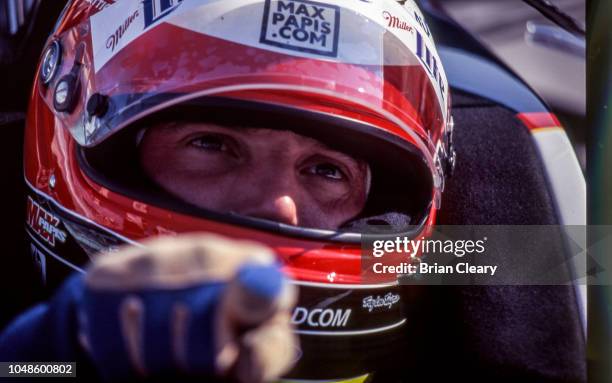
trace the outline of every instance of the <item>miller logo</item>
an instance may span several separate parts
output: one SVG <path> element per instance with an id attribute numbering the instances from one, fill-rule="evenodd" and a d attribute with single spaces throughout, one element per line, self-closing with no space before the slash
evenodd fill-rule
<path id="1" fill-rule="evenodd" d="M 114 51 L 118 43 L 121 39 L 132 23 L 139 15 L 139 11 L 137 10 L 125 20 L 123 24 L 119 26 L 113 34 L 109 36 L 106 42 L 106 48 Z"/>
<path id="2" fill-rule="evenodd" d="M 27 206 L 27 225 L 46 242 L 52 246 L 55 246 L 56 241 L 65 242 L 67 237 L 67 233 L 59 229 L 60 220 L 55 216 L 44 209 L 30 197 L 28 197 Z"/>
<path id="3" fill-rule="evenodd" d="M 389 12 L 387 11 L 383 11 L 383 18 L 387 21 L 388 25 L 386 25 L 390 28 L 395 29 L 400 29 L 405 30 L 409 32 L 413 32 L 413 27 L 409 25 L 406 21 L 404 21 L 398 17 L 393 15 Z"/>
<path id="4" fill-rule="evenodd" d="M 145 23 L 145 28 L 147 28 L 152 24 L 156 22 L 166 16 L 177 8 L 184 0 L 144 0 L 143 3 Z"/>
<path id="5" fill-rule="evenodd" d="M 338 41 L 340 22 L 340 10 L 338 6 L 326 4 L 305 0 L 266 0 L 260 42 L 265 44 L 292 50 L 317 54 L 327 56 L 336 57 L 338 52 Z"/>

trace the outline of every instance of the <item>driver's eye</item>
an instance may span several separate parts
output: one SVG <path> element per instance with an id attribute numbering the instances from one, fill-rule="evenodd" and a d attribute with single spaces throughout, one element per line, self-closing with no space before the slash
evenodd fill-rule
<path id="1" fill-rule="evenodd" d="M 203 135 L 189 141 L 189 145 L 193 146 L 199 149 L 210 151 L 224 152 L 229 149 L 227 139 L 222 136 L 210 134 L 211 135 Z"/>
<path id="2" fill-rule="evenodd" d="M 346 178 L 344 174 L 341 169 L 337 166 L 330 163 L 322 163 L 311 166 L 307 168 L 307 172 L 311 174 L 327 178 L 328 179 L 338 181 L 342 180 Z"/>

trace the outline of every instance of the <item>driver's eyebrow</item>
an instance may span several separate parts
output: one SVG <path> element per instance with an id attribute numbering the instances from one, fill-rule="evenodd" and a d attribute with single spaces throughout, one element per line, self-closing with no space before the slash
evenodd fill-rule
<path id="1" fill-rule="evenodd" d="M 179 131 L 187 129 L 196 129 L 199 127 L 209 127 L 209 124 L 204 124 L 194 123 L 182 121 L 172 121 L 170 122 L 166 122 L 156 125 L 155 125 L 150 128 L 158 128 L 165 129 L 173 131 Z"/>
<path id="2" fill-rule="evenodd" d="M 298 136 L 303 139 L 308 140 L 311 145 L 313 149 L 320 150 L 324 154 L 331 156 L 341 161 L 352 163 L 358 166 L 362 161 L 351 156 L 343 152 L 334 149 L 329 147 L 323 143 L 316 139 L 311 137 L 306 136 L 296 133 L 289 129 L 279 129 L 281 130 L 265 128 L 243 127 L 236 127 L 239 134 L 243 134 L 248 135 L 261 133 L 265 134 L 269 134 L 270 132 L 279 131 L 289 132 Z"/>
<path id="3" fill-rule="evenodd" d="M 322 153 L 327 155 L 332 156 L 336 159 L 345 163 L 354 164 L 359 170 L 362 164 L 366 164 L 363 160 L 354 157 L 341 151 L 336 150 L 327 146 L 319 141 L 312 139 L 315 148 L 322 151 Z"/>
<path id="4" fill-rule="evenodd" d="M 337 160 L 342 162 L 346 164 L 350 164 L 354 165 L 358 170 L 362 161 L 361 161 L 347 154 L 331 149 L 327 147 L 322 144 L 317 143 L 316 148 L 322 151 L 322 154 L 330 156 Z"/>

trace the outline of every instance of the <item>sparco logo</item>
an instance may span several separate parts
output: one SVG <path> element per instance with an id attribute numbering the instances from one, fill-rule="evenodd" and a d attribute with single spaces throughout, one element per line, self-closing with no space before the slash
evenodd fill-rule
<path id="1" fill-rule="evenodd" d="M 66 233 L 58 228 L 60 221 L 59 219 L 44 209 L 30 197 L 28 197 L 27 206 L 27 224 L 45 241 L 52 246 L 55 246 L 55 241 L 65 242 L 67 235 Z"/>
<path id="2" fill-rule="evenodd" d="M 125 20 L 123 24 L 119 26 L 113 35 L 109 36 L 106 42 L 106 48 L 114 51 L 118 43 L 121 39 L 132 23 L 139 15 L 139 11 L 137 10 Z"/>
<path id="3" fill-rule="evenodd" d="M 383 16 L 386 21 L 387 21 L 388 25 L 387 25 L 389 28 L 407 30 L 405 31 L 413 32 L 413 27 L 409 25 L 406 21 L 401 20 L 400 18 L 393 15 L 389 12 L 387 11 L 383 11 Z"/>
<path id="4" fill-rule="evenodd" d="M 306 324 L 311 327 L 345 327 L 351 315 L 351 309 L 315 309 L 309 310 L 302 307 L 296 307 L 291 320 L 294 325 Z"/>
<path id="5" fill-rule="evenodd" d="M 391 309 L 393 305 L 399 302 L 400 298 L 399 294 L 394 294 L 389 292 L 383 297 L 377 296 L 374 298 L 373 296 L 369 296 L 363 299 L 362 306 L 363 308 L 367 308 L 370 313 L 376 308 L 386 308 Z"/>
<path id="6" fill-rule="evenodd" d="M 334 57 L 337 56 L 340 19 L 340 11 L 338 6 L 326 4 L 305 0 L 266 0 L 260 42 L 265 44 L 293 50 Z"/>

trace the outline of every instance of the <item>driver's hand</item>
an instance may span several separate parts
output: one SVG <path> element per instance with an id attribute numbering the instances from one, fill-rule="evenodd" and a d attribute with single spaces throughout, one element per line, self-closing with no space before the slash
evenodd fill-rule
<path id="1" fill-rule="evenodd" d="M 287 282 L 276 264 L 274 255 L 266 248 L 250 242 L 235 241 L 209 235 L 188 235 L 184 236 L 159 238 L 144 243 L 145 248 L 127 247 L 115 253 L 102 254 L 93 262 L 84 279 L 84 292 L 77 307 L 79 318 L 79 341 L 91 357 L 101 374 L 108 380 L 184 375 L 191 376 L 220 376 L 243 382 L 262 382 L 276 379 L 290 368 L 298 350 L 298 342 L 290 327 L 290 312 L 296 300 L 295 288 Z"/>

